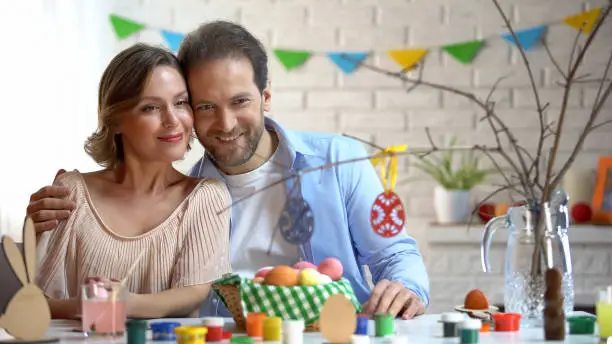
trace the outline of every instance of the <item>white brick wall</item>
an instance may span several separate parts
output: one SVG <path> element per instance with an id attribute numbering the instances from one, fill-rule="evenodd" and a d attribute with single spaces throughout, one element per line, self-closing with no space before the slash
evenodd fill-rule
<path id="1" fill-rule="evenodd" d="M 237 20 L 252 29 L 269 48 L 280 47 L 316 50 L 374 50 L 368 61 L 385 68 L 397 69 L 395 63 L 383 53 L 387 49 L 436 45 L 479 38 L 504 32 L 503 22 L 489 0 L 234 0 L 125 0 L 115 12 L 142 20 L 151 25 L 186 32 L 202 21 L 218 18 Z M 477 121 L 482 113 L 474 111 L 474 106 L 455 95 L 424 88 L 407 95 L 397 81 L 366 70 L 359 70 L 351 75 L 345 75 L 323 56 L 314 56 L 301 68 L 288 72 L 272 57 L 270 62 L 274 95 L 272 115 L 291 129 L 343 132 L 384 145 L 407 143 L 411 145 L 427 145 L 424 126 L 430 126 L 435 139 L 445 141 L 458 134 L 463 142 L 494 144 L 493 137 L 487 127 Z M 489 41 L 471 65 L 463 65 L 435 49 L 427 54 L 424 79 L 462 88 L 481 96 L 485 96 L 496 79 L 507 74 L 513 75 L 500 85 L 495 97 L 500 114 L 516 132 L 516 136 L 528 147 L 534 147 L 537 129 L 528 79 L 516 49 L 500 39 Z M 432 279 L 433 311 L 446 309 L 462 298 L 448 291 L 456 284 L 456 293 L 463 294 L 466 287 L 478 287 L 477 281 L 498 287 L 502 282 L 499 276 L 475 280 L 479 273 L 478 251 L 432 260 L 440 251 L 429 248 L 426 223 L 432 219 L 432 183 L 402 185 L 398 190 L 407 206 L 411 233 L 418 239 L 429 264 Z M 558 20 L 568 15 L 603 4 L 604 0 L 583 1 L 569 0 L 503 0 L 503 6 L 517 28 Z M 541 47 L 528 53 L 543 100 L 551 102 L 549 114 L 558 111 L 561 95 L 554 83 L 559 76 Z M 595 93 L 592 85 L 578 85 L 569 101 L 570 110 L 562 146 L 566 152 L 571 149 L 576 135 Z M 610 270 L 610 257 L 605 251 L 576 248 L 576 256 L 589 256 L 577 265 L 577 270 L 593 276 Z M 575 31 L 561 24 L 549 28 L 547 39 L 553 52 L 565 66 Z M 597 132 L 586 143 L 580 160 L 595 163 L 598 155 L 612 155 L 611 126 Z M 612 27 L 611 22 L 602 30 L 598 48 L 587 57 L 583 72 L 601 72 L 609 50 Z M 612 102 L 608 102 L 603 118 L 612 119 Z M 403 162 L 402 173 L 410 173 Z M 123 48 L 129 41 L 117 44 Z M 194 160 L 188 157 L 184 165 Z M 140 35 L 153 40 L 151 35 Z M 192 154 L 201 154 L 197 148 Z"/>

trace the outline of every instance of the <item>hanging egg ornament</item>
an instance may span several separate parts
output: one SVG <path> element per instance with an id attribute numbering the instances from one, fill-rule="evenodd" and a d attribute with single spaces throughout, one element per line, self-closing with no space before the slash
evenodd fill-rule
<path id="1" fill-rule="evenodd" d="M 372 207 L 371 214 L 371 223 L 372 227 L 376 233 L 384 237 L 392 237 L 398 235 L 403 229 L 405 222 L 405 210 L 400 198 L 397 194 L 391 191 L 386 191 L 378 195 Z"/>
<path id="2" fill-rule="evenodd" d="M 281 214 L 278 224 L 281 234 L 286 241 L 292 244 L 299 245 L 308 242 L 312 236 L 314 228 L 314 216 L 310 207 L 304 199 L 300 197 L 290 197 L 287 202 Z"/>

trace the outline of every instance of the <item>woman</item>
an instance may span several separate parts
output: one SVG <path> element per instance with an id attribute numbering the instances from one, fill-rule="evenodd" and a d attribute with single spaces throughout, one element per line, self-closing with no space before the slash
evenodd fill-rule
<path id="1" fill-rule="evenodd" d="M 91 277 L 124 281 L 130 293 L 126 300 L 127 317 L 152 318 L 197 315 L 198 306 L 208 295 L 212 281 L 229 272 L 229 211 L 224 211 L 230 202 L 229 192 L 220 180 L 200 180 L 185 176 L 173 168 L 172 163 L 183 158 L 189 145 L 193 121 L 186 84 L 177 61 L 173 55 L 163 49 L 137 44 L 123 51 L 112 60 L 103 74 L 99 87 L 98 130 L 86 140 L 85 151 L 105 169 L 91 173 L 67 172 L 57 178 L 56 183 L 71 188 L 71 198 L 78 204 L 68 219 L 61 222 L 56 230 L 42 234 L 38 242 L 40 262 L 37 283 L 47 296 L 53 318 L 71 318 L 80 313 L 80 287 Z"/>

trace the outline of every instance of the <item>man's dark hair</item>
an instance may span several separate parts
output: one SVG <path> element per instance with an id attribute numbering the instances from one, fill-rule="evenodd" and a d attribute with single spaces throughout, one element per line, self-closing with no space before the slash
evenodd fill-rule
<path id="1" fill-rule="evenodd" d="M 189 69 L 199 64 L 219 59 L 230 58 L 248 58 L 252 66 L 254 73 L 254 81 L 261 94 L 266 87 L 268 75 L 267 55 L 262 43 L 242 26 L 228 21 L 214 21 L 212 22 L 203 24 L 195 30 L 189 33 L 183 40 L 177 55 L 184 72 L 187 76 Z"/>

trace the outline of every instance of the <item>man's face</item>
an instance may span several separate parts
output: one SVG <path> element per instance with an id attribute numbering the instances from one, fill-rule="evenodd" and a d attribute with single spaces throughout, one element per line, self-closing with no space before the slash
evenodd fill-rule
<path id="1" fill-rule="evenodd" d="M 270 101 L 270 92 L 268 88 L 261 95 L 254 81 L 254 72 L 250 62 L 247 58 L 225 58 L 207 62 L 191 68 L 188 72 L 188 84 L 191 95 L 191 102 L 194 114 L 194 125 L 197 137 L 208 153 L 212 156 L 219 167 L 236 167 L 244 164 L 252 158 L 263 134 L 264 128 L 264 111 L 269 111 Z"/>

